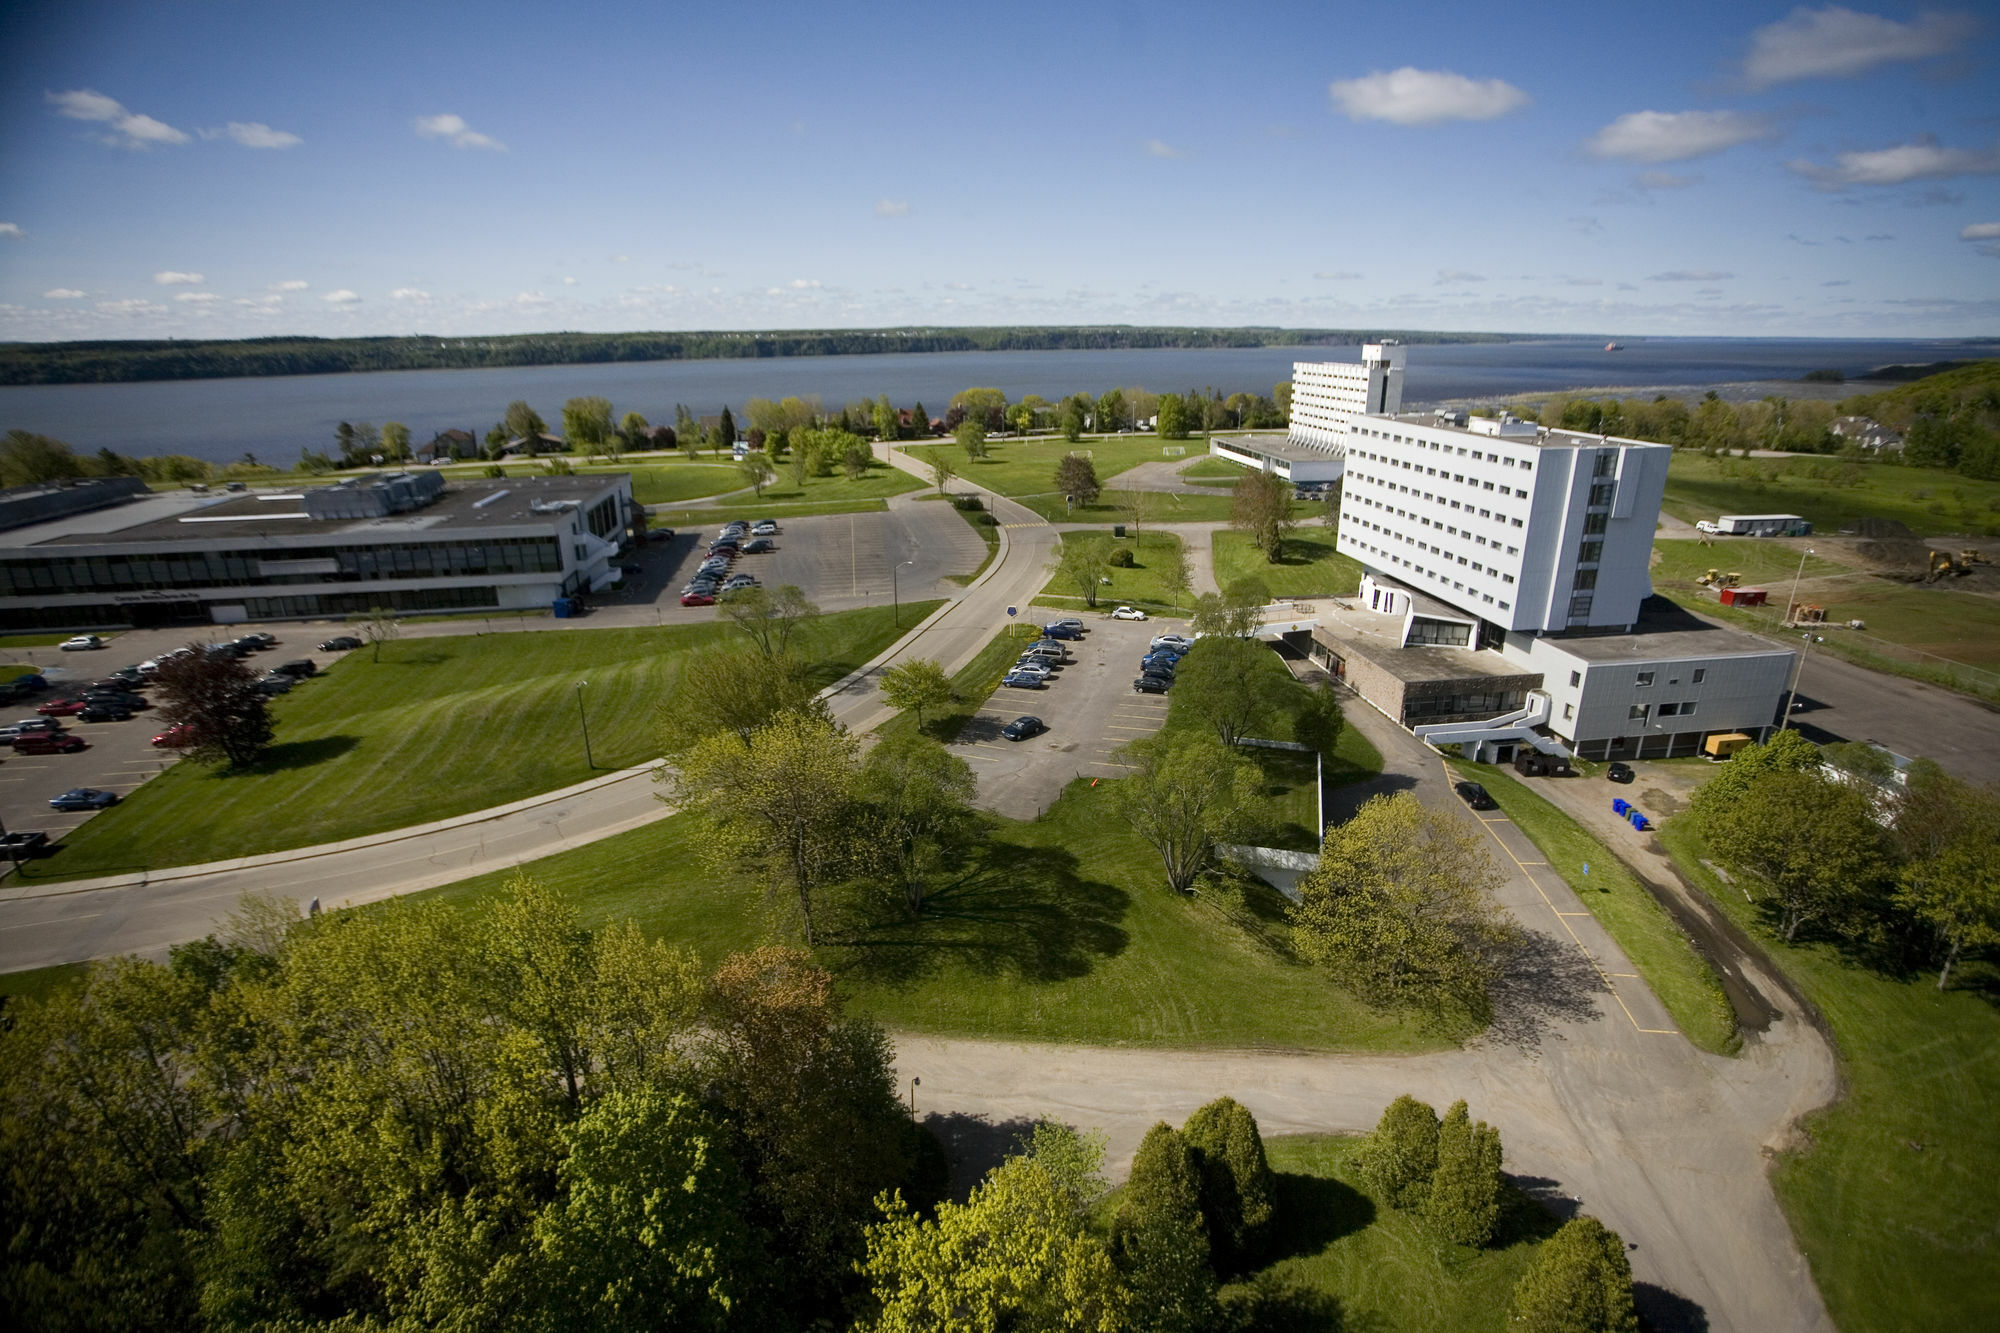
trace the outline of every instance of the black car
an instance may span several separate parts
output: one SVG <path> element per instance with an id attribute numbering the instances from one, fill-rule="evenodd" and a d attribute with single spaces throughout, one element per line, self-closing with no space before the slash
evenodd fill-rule
<path id="1" fill-rule="evenodd" d="M 1053 640 L 1081 640 L 1083 636 L 1082 631 L 1066 624 L 1058 623 L 1044 626 L 1043 633 L 1045 638 Z"/>
<path id="2" fill-rule="evenodd" d="M 124 691 L 94 690 L 86 690 L 81 697 L 87 706 L 120 709 L 130 712 L 142 711 L 151 707 L 151 702 L 142 696 Z"/>
<path id="3" fill-rule="evenodd" d="M 1171 676 L 1177 668 L 1179 658 L 1170 654 L 1161 653 L 1146 656 L 1141 662 L 1141 669 Z"/>
<path id="4" fill-rule="evenodd" d="M 100 789 L 86 788 L 76 788 L 49 799 L 51 809 L 62 811 L 87 811 L 101 809 L 117 804 L 120 798 L 116 793 Z"/>
<path id="5" fill-rule="evenodd" d="M 118 722 L 127 721 L 133 716 L 130 709 L 106 703 L 93 703 L 74 716 L 82 723 Z"/>
<path id="6" fill-rule="evenodd" d="M 754 537 L 741 548 L 744 555 L 765 553 L 776 550 L 776 543 L 766 537 Z"/>
<path id="7" fill-rule="evenodd" d="M 1462 780 L 1454 785 L 1455 792 L 1474 810 L 1486 810 L 1498 808 L 1496 804 L 1486 790 L 1480 784 Z"/>
<path id="8" fill-rule="evenodd" d="M 1134 690 L 1141 693 L 1164 694 L 1171 688 L 1171 678 L 1161 675 L 1148 673 L 1136 678 L 1133 683 Z"/>
<path id="9" fill-rule="evenodd" d="M 1613 762 L 1608 767 L 1605 775 L 1609 781 L 1624 784 L 1630 784 L 1634 779 L 1634 772 L 1628 765 L 1622 762 Z"/>
<path id="10" fill-rule="evenodd" d="M 308 678 L 318 674 L 315 662 L 310 659 L 297 659 L 285 662 L 273 669 L 273 674 L 280 674 L 298 679 Z"/>
<path id="11" fill-rule="evenodd" d="M 22 831 L 8 833 L 0 837 L 0 858 L 16 861 L 45 853 L 48 849 L 49 838 L 45 831 Z"/>
<path id="12" fill-rule="evenodd" d="M 325 652 L 336 652 L 357 650 L 363 646 L 362 641 L 354 636 L 336 636 L 320 643 L 318 649 Z"/>
<path id="13" fill-rule="evenodd" d="M 1002 737 L 1011 741 L 1021 741 L 1047 731 L 1047 726 L 1040 718 L 1030 715 L 1023 715 L 1004 726 L 1001 731 Z"/>

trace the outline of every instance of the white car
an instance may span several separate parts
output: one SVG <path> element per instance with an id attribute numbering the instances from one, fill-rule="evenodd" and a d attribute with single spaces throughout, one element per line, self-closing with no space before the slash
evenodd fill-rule
<path id="1" fill-rule="evenodd" d="M 1147 614 L 1141 610 L 1128 606 L 1119 606 L 1112 613 L 1113 618 L 1121 620 L 1144 621 L 1148 619 Z"/>
<path id="2" fill-rule="evenodd" d="M 61 651 L 83 651 L 99 649 L 104 646 L 103 642 L 97 635 L 78 635 L 63 641 L 60 645 Z"/>
<path id="3" fill-rule="evenodd" d="M 1711 535 L 1719 535 L 1720 531 L 1718 524 L 1712 521 L 1704 520 L 1697 522 L 1695 526 L 1699 532 Z"/>

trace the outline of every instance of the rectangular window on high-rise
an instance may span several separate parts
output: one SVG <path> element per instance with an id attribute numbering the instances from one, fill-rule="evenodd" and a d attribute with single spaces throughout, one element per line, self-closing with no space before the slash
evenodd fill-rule
<path id="1" fill-rule="evenodd" d="M 1597 484 L 1590 488 L 1588 503 L 1592 506 L 1607 506 L 1611 504 L 1615 493 L 1615 486 L 1610 484 Z"/>

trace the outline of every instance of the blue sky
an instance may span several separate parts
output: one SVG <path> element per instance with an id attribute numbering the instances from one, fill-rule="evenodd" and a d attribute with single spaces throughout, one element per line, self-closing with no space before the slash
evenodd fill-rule
<path id="1" fill-rule="evenodd" d="M 0 13 L 0 338 L 35 339 L 1118 322 L 1735 335 L 1918 336 L 2000 333 L 2000 18 L 1985 6 L 1681 4 L 676 4 L 118 4 L 21 0 Z"/>

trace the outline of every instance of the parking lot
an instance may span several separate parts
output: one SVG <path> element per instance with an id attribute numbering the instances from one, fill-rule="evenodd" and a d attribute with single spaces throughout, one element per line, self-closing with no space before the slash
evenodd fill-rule
<path id="1" fill-rule="evenodd" d="M 1088 631 L 1082 640 L 1069 642 L 1071 661 L 1052 674 L 1045 689 L 1031 690 L 1002 687 L 965 724 L 951 750 L 971 763 L 979 784 L 978 805 L 1014 819 L 1033 819 L 1059 796 L 1064 786 L 1077 778 L 1118 777 L 1128 770 L 1116 752 L 1124 745 L 1154 734 L 1165 723 L 1168 696 L 1137 694 L 1132 686 L 1141 656 L 1154 634 L 1186 631 L 1183 622 L 1120 622 L 1101 612 L 1082 615 Z M 1002 738 L 1001 728 L 1022 714 L 1040 717 L 1049 729 L 1032 739 L 1016 742 Z M 1034 613 L 1052 620 L 1065 613 L 1035 607 Z"/>

